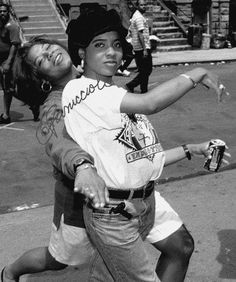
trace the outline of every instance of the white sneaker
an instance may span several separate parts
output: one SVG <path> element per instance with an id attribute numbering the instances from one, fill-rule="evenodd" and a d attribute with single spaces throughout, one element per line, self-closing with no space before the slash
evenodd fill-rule
<path id="1" fill-rule="evenodd" d="M 123 76 L 129 77 L 131 73 L 127 70 L 124 70 L 123 72 Z"/>

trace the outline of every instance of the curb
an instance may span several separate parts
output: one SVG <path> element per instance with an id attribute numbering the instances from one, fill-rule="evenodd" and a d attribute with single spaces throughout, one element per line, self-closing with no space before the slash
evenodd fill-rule
<path id="1" fill-rule="evenodd" d="M 159 185 L 172 182 L 179 181 L 187 179 L 194 178 L 201 176 L 210 175 L 210 174 L 214 174 L 216 172 L 211 172 L 204 170 L 206 171 L 200 171 L 196 173 L 186 175 L 175 177 L 171 177 L 163 179 L 159 179 L 158 182 Z M 233 163 L 229 165 L 221 169 L 220 169 L 219 173 L 222 172 L 231 170 L 236 169 L 236 163 Z"/>
<path id="2" fill-rule="evenodd" d="M 160 179 L 157 181 L 158 185 L 163 185 L 167 183 L 171 183 L 173 182 L 180 181 L 193 178 L 197 178 L 197 177 L 209 175 L 214 174 L 214 172 L 210 172 L 205 170 L 206 171 L 200 171 L 196 173 L 180 176 L 175 177 L 171 177 L 163 179 Z M 29 207 L 26 207 L 24 210 L 23 208 L 20 210 L 15 210 L 9 207 L 3 208 L 0 211 L 0 215 L 8 214 L 13 213 L 17 213 L 23 211 L 31 210 L 35 209 L 49 207 L 54 205 L 50 204 L 47 204 L 49 205 L 37 205 Z M 236 163 L 233 163 L 229 165 L 220 169 L 219 173 L 222 172 L 231 170 L 236 169 Z"/>

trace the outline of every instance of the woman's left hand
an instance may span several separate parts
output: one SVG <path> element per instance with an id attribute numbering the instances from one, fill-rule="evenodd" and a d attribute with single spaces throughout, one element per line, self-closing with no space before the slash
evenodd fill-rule
<path id="1" fill-rule="evenodd" d="M 205 142 L 197 144 L 188 144 L 188 148 L 192 156 L 193 155 L 202 155 L 206 158 L 211 158 L 209 146 L 210 141 L 206 141 L 208 142 Z M 232 156 L 226 151 L 229 149 L 227 145 L 225 145 L 225 150 L 222 161 L 225 165 L 229 165 L 228 157 L 229 158 Z"/>

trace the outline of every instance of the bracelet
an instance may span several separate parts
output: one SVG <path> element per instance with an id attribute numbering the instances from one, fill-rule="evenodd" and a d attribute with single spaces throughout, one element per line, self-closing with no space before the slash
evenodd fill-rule
<path id="1" fill-rule="evenodd" d="M 196 87 L 198 83 L 192 79 L 189 75 L 185 74 L 183 74 L 179 75 L 188 79 L 192 82 L 193 86 L 194 89 Z"/>
<path id="2" fill-rule="evenodd" d="M 85 163 L 76 167 L 76 171 L 74 172 L 79 173 L 83 170 L 90 168 L 96 169 L 94 165 L 90 163 Z"/>
<path id="3" fill-rule="evenodd" d="M 188 160 L 191 160 L 191 155 L 188 148 L 186 144 L 182 144 L 184 145 L 180 145 L 182 146 L 186 156 Z"/>

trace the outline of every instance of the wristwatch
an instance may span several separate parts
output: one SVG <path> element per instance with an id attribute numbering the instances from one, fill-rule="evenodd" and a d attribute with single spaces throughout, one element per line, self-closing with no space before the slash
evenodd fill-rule
<path id="1" fill-rule="evenodd" d="M 75 174 L 76 172 L 78 167 L 79 167 L 84 164 L 89 164 L 87 165 L 95 167 L 93 165 L 89 160 L 81 158 L 82 159 L 77 160 L 73 166 L 74 172 Z"/>

